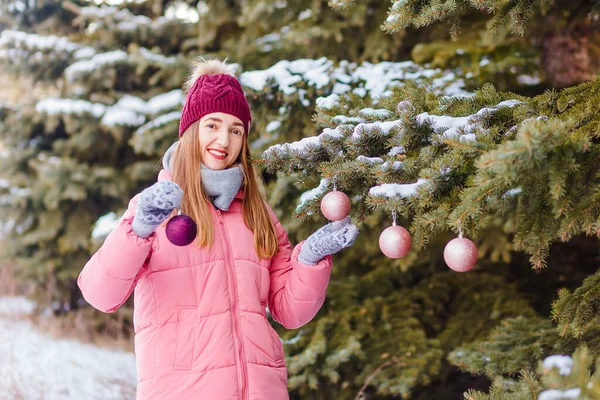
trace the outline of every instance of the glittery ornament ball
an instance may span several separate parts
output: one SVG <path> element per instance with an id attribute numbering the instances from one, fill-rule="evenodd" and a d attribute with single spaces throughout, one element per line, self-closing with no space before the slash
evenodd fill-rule
<path id="1" fill-rule="evenodd" d="M 170 219 L 166 226 L 166 235 L 170 242 L 177 246 L 187 246 L 195 239 L 197 232 L 197 226 L 193 219 L 186 215 L 177 215 Z"/>
<path id="2" fill-rule="evenodd" d="M 459 237 L 452 240 L 447 244 L 444 250 L 444 259 L 449 268 L 458 272 L 465 272 L 471 270 L 476 265 L 478 258 L 478 253 L 476 245 L 469 239 Z"/>
<path id="3" fill-rule="evenodd" d="M 401 226 L 390 226 L 382 232 L 379 238 L 379 246 L 382 252 L 388 257 L 394 259 L 400 258 L 406 256 L 410 250 L 412 243 L 412 239 L 409 231 Z"/>
<path id="4" fill-rule="evenodd" d="M 321 202 L 321 210 L 323 214 L 328 220 L 333 221 L 339 221 L 343 219 L 348 215 L 350 211 L 351 205 L 350 201 L 347 195 L 339 191 L 335 190 L 330 192 L 324 196 Z"/>

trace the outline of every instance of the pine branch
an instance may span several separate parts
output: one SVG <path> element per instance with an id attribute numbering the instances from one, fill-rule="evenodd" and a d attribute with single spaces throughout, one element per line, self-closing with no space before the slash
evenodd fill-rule
<path id="1" fill-rule="evenodd" d="M 532 318 L 517 317 L 512 319 L 505 319 L 500 326 L 493 331 L 484 341 L 473 343 L 455 350 L 449 355 L 449 360 L 460 368 L 474 374 L 484 373 L 492 379 L 500 375 L 512 375 L 524 368 L 535 369 L 539 360 L 551 354 L 559 340 L 555 328 L 546 320 L 538 317 Z"/>
<path id="2" fill-rule="evenodd" d="M 598 15 L 598 6 L 592 2 L 581 1 L 575 8 L 558 2 L 540 2 L 540 0 L 511 0 L 507 1 L 501 0 L 455 0 L 451 1 L 433 0 L 422 1 L 414 0 L 400 0 L 395 2 L 388 12 L 388 17 L 381 28 L 388 32 L 396 32 L 410 27 L 421 28 L 439 22 L 448 22 L 450 26 L 449 33 L 454 41 L 459 37 L 459 26 L 464 16 L 472 9 L 491 16 L 490 21 L 490 27 L 495 33 L 507 27 L 515 35 L 522 36 L 527 32 L 529 23 L 535 23 L 536 18 L 549 14 L 563 15 L 570 14 L 572 18 L 586 18 L 588 14 Z"/>
<path id="3" fill-rule="evenodd" d="M 552 305 L 552 319 L 558 323 L 558 329 L 561 336 L 566 337 L 571 336 L 575 338 L 582 338 L 588 330 L 595 326 L 597 313 L 600 308 L 600 271 L 584 279 L 583 284 L 572 293 L 566 289 L 562 289 L 559 293 L 559 297 Z"/>

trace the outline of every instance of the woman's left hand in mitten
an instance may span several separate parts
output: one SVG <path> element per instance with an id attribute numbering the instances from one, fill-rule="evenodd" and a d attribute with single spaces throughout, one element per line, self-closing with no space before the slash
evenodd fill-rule
<path id="1" fill-rule="evenodd" d="M 307 238 L 301 249 L 298 257 L 298 261 L 304 264 L 311 265 L 315 265 L 326 256 L 333 254 L 353 244 L 359 232 L 357 227 L 351 223 L 351 218 L 348 216 L 342 220 L 333 222 L 326 225 L 319 229 Z"/>

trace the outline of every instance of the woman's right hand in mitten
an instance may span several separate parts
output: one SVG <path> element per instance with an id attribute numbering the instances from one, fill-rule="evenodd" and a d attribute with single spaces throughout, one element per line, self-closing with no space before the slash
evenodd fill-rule
<path id="1" fill-rule="evenodd" d="M 132 223 L 132 230 L 141 238 L 148 238 L 161 223 L 168 218 L 174 209 L 179 207 L 181 203 L 183 192 L 177 184 L 171 181 L 160 181 L 143 190 L 139 199 Z"/>

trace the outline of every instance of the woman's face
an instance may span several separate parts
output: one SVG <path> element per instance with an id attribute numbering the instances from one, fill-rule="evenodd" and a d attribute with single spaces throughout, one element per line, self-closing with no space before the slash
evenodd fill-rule
<path id="1" fill-rule="evenodd" d="M 240 153 L 245 138 L 244 125 L 240 119 L 232 115 L 219 112 L 205 115 L 200 121 L 198 135 L 201 151 L 202 161 L 205 166 L 213 170 L 221 170 L 226 169 L 232 165 L 237 159 Z"/>

